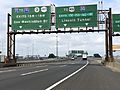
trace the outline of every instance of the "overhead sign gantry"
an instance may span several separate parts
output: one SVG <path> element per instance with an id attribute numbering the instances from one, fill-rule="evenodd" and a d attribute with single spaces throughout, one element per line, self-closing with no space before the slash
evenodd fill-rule
<path id="1" fill-rule="evenodd" d="M 111 20 L 111 9 L 107 10 L 97 10 L 97 4 L 93 4 L 95 5 L 85 5 L 69 6 L 55 7 L 55 5 L 48 6 L 44 6 L 26 7 L 18 7 L 12 8 L 12 15 L 8 14 L 7 39 L 7 54 L 6 63 L 12 63 L 10 62 L 16 63 L 15 54 L 15 35 L 18 34 L 37 34 L 41 33 L 42 34 L 59 33 L 63 33 L 88 32 L 98 32 L 102 31 L 106 33 L 106 54 L 108 59 L 108 37 L 109 39 L 109 45 L 111 49 L 109 49 L 109 52 L 112 52 L 112 41 L 110 42 L 112 35 L 112 31 L 111 33 L 112 28 Z M 97 16 L 100 16 L 97 14 L 107 14 L 107 18 L 105 15 L 104 23 L 102 23 L 106 25 L 106 28 L 101 30 L 98 28 L 98 30 L 94 30 L 94 27 L 98 27 L 99 26 L 99 22 L 100 22 Z M 54 26 L 55 28 L 56 29 L 52 31 L 51 27 Z M 79 28 L 76 30 L 72 30 L 71 32 L 71 28 Z M 87 27 L 92 27 L 92 29 L 87 30 Z M 12 24 L 10 25 L 10 20 L 12 20 Z M 70 28 L 70 30 L 66 30 L 65 28 Z M 80 29 L 82 28 L 86 28 L 86 30 Z M 112 54 L 110 53 L 109 53 L 111 57 L 112 59 Z M 10 31 L 10 27 L 12 28 L 12 31 Z M 108 31 L 110 31 L 109 33 L 109 37 L 108 35 Z M 107 21 L 108 19 L 109 23 L 105 21 Z M 64 30 L 62 29 L 60 28 L 64 28 Z M 12 19 L 9 18 L 11 17 Z"/>

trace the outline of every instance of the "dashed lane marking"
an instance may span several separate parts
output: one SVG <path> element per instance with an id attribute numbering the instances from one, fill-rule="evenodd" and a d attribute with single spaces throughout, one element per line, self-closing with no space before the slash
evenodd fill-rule
<path id="1" fill-rule="evenodd" d="M 64 67 L 68 65 L 61 65 L 63 66 L 58 66 L 60 67 Z"/>
<path id="2" fill-rule="evenodd" d="M 20 75 L 23 76 L 24 76 L 37 73 L 45 71 L 49 70 L 48 69 L 44 69 L 42 70 L 41 70 L 30 72 L 22 74 Z"/>
<path id="3" fill-rule="evenodd" d="M 12 69 L 10 70 L 6 70 L 0 71 L 0 73 L 10 72 L 15 71 L 16 71 L 16 69 Z"/>

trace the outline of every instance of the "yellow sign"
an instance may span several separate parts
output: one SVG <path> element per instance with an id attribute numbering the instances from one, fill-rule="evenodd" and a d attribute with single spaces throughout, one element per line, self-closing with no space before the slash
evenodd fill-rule
<path id="1" fill-rule="evenodd" d="M 115 50 L 120 50 L 120 44 L 114 44 L 116 45 L 112 45 L 114 51 Z"/>

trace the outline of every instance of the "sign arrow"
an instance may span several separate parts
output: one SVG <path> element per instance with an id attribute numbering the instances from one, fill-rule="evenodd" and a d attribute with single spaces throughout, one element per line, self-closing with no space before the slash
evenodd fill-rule
<path id="1" fill-rule="evenodd" d="M 67 25 L 68 24 L 64 24 L 65 28 Z"/>
<path id="2" fill-rule="evenodd" d="M 40 29 L 42 26 L 43 25 L 39 25 Z"/>
<path id="3" fill-rule="evenodd" d="M 22 27 L 23 26 L 19 26 L 20 30 Z"/>
<path id="4" fill-rule="evenodd" d="M 87 27 L 89 23 L 85 23 L 85 24 Z"/>

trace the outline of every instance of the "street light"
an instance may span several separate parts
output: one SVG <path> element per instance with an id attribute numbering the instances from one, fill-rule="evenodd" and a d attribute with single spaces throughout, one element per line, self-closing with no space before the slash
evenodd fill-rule
<path id="1" fill-rule="evenodd" d="M 58 59 L 58 33 L 56 36 L 56 56 Z"/>

